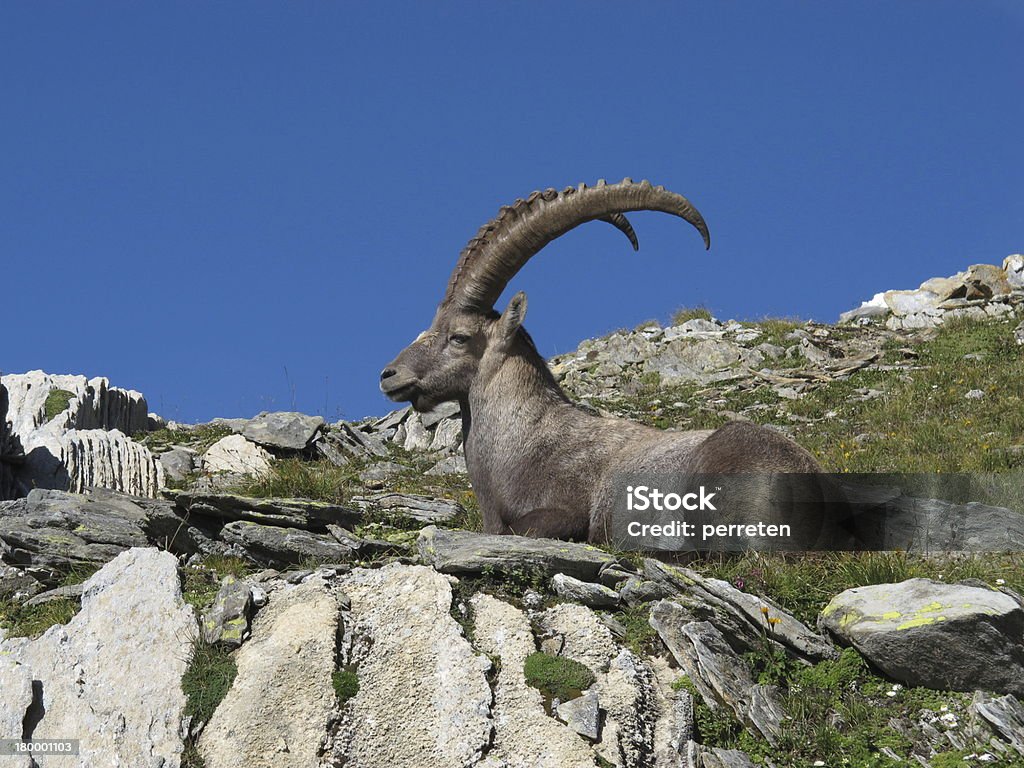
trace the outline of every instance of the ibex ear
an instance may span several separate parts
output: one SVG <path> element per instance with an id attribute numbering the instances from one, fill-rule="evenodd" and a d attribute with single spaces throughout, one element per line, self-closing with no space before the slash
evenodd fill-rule
<path id="1" fill-rule="evenodd" d="M 521 326 L 526 314 L 527 304 L 527 298 L 524 292 L 519 291 L 515 294 L 510 301 L 505 311 L 501 316 L 499 322 L 499 328 L 500 334 L 503 340 L 508 341 L 513 338 Z"/>

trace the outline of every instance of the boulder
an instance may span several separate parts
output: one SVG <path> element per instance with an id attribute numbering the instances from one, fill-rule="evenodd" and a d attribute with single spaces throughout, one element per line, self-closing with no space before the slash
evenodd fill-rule
<path id="1" fill-rule="evenodd" d="M 559 704 L 556 709 L 557 717 L 570 728 L 577 733 L 593 741 L 598 741 L 601 731 L 601 722 L 600 703 L 597 693 L 589 692 L 582 696 Z"/>
<path id="2" fill-rule="evenodd" d="M 196 469 L 196 457 L 194 452 L 185 448 L 173 448 L 158 455 L 158 459 L 163 469 L 165 481 L 181 482 L 187 479 Z"/>
<path id="3" fill-rule="evenodd" d="M 352 558 L 354 550 L 338 542 L 333 536 L 295 528 L 287 528 L 239 520 L 227 523 L 221 530 L 221 536 L 224 541 L 242 551 L 252 560 L 271 566 L 297 564 L 310 560 L 322 562 L 342 562 Z"/>
<path id="4" fill-rule="evenodd" d="M 469 473 L 464 456 L 461 454 L 445 457 L 423 474 L 430 476 L 464 475 Z"/>
<path id="5" fill-rule="evenodd" d="M 350 630 L 355 639 L 347 663 L 358 673 L 359 691 L 349 702 L 334 746 L 336 762 L 360 768 L 443 768 L 476 765 L 488 747 L 494 722 L 490 716 L 491 690 L 485 676 L 491 665 L 486 657 L 475 653 L 451 614 L 452 588 L 445 577 L 425 567 L 394 564 L 375 570 L 357 569 L 345 578 L 342 586 L 351 602 Z"/>
<path id="6" fill-rule="evenodd" d="M 310 445 L 325 425 L 323 418 L 294 412 L 275 412 L 273 413 L 262 413 L 250 420 L 242 430 L 242 435 L 251 441 L 267 447 L 294 451 L 303 450 Z"/>
<path id="7" fill-rule="evenodd" d="M 850 589 L 833 598 L 820 615 L 821 626 L 845 644 L 851 645 L 872 664 L 893 679 L 906 684 L 944 690 L 972 691 L 979 689 L 1024 696 L 1024 612 L 1019 597 L 975 583 L 947 584 L 920 577 L 895 584 L 882 584 Z"/>
<path id="8" fill-rule="evenodd" d="M 201 627 L 204 640 L 209 644 L 222 643 L 231 647 L 239 647 L 248 636 L 250 618 L 253 611 L 253 603 L 251 591 L 248 585 L 229 574 L 223 579 L 217 594 L 209 608 L 202 613 Z"/>
<path id="9" fill-rule="evenodd" d="M 220 439 L 208 448 L 202 457 L 203 471 L 209 473 L 225 472 L 233 474 L 253 476 L 264 476 L 270 472 L 272 457 L 267 451 L 239 434 L 233 434 Z"/>
<path id="10" fill-rule="evenodd" d="M 18 663 L 35 682 L 33 717 L 22 712 L 17 729 L 5 733 L 22 735 L 22 718 L 26 724 L 27 736 L 80 738 L 80 753 L 76 758 L 35 756 L 40 768 L 74 765 L 83 768 L 105 765 L 178 765 L 183 749 L 180 728 L 185 702 L 180 683 L 191 655 L 191 640 L 198 632 L 192 609 L 182 601 L 175 556 L 148 547 L 125 551 L 85 582 L 81 611 L 66 625 L 53 626 L 37 639 L 28 641 L 13 639 L 0 642 L 0 669 L 4 692 L 0 712 L 15 710 L 25 701 L 23 676 L 15 672 L 14 696 L 7 695 L 11 661 Z"/>
<path id="11" fill-rule="evenodd" d="M 208 768 L 307 768 L 318 763 L 337 698 L 332 686 L 340 617 L 340 604 L 321 579 L 313 577 L 301 585 L 276 588 L 252 625 L 252 637 L 236 653 L 237 674 L 233 684 L 200 736 L 198 750 Z"/>
<path id="12" fill-rule="evenodd" d="M 587 582 L 559 573 L 552 578 L 552 589 L 560 597 L 594 608 L 613 608 L 618 604 L 619 596 L 615 591 L 601 584 Z"/>
<path id="13" fill-rule="evenodd" d="M 386 513 L 395 514 L 423 523 L 447 523 L 459 516 L 465 514 L 465 510 L 459 503 L 445 499 L 438 499 L 422 495 L 395 493 L 384 493 L 367 496 L 356 496 L 351 499 L 352 504 L 362 510 L 375 510 Z"/>
<path id="14" fill-rule="evenodd" d="M 602 567 L 616 561 L 615 557 L 593 546 L 551 539 L 525 537 L 512 535 L 491 535 L 459 530 L 448 530 L 429 526 L 420 531 L 418 548 L 421 560 L 443 573 L 458 574 L 462 573 L 477 574 L 487 571 L 505 572 L 532 572 L 547 579 L 558 572 L 586 581 L 596 580 Z"/>
<path id="15" fill-rule="evenodd" d="M 434 429 L 433 437 L 429 446 L 428 450 L 438 452 L 444 452 L 453 451 L 461 445 L 462 441 L 462 425 L 461 420 L 457 419 L 445 418 L 438 422 Z"/>

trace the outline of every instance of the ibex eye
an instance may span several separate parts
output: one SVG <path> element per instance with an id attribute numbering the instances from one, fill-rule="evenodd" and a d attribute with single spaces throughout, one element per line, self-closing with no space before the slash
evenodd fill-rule
<path id="1" fill-rule="evenodd" d="M 470 335 L 460 334 L 452 334 L 448 337 L 450 342 L 456 344 L 463 344 L 467 343 L 470 339 Z"/>

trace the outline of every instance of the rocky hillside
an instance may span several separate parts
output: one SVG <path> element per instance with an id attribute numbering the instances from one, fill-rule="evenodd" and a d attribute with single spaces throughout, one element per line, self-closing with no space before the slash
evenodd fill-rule
<path id="1" fill-rule="evenodd" d="M 783 556 L 757 554 L 695 558 L 685 566 L 579 544 L 484 534 L 465 471 L 458 406 L 332 424 L 299 413 L 271 413 L 194 425 L 167 423 L 148 410 L 143 396 L 96 379 L 33 372 L 0 377 L 0 499 L 0 578 L 0 738 L 78 738 L 77 759 L 35 755 L 36 765 L 532 767 L 837 766 L 1024 764 L 1024 563 L 1021 512 L 969 499 L 954 504 L 889 489 L 884 500 L 902 551 Z M 590 341 L 550 362 L 565 389 L 586 406 L 669 429 L 708 427 L 739 417 L 774 426 L 808 447 L 830 471 L 986 472 L 1024 488 L 1024 259 L 1013 255 L 1001 267 L 977 266 L 910 291 L 886 291 L 833 326 L 782 319 L 720 322 L 701 309 Z"/>

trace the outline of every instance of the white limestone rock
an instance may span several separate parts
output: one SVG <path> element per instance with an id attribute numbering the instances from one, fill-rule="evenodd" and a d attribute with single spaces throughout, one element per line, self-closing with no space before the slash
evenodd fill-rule
<path id="1" fill-rule="evenodd" d="M 80 754 L 75 758 L 38 755 L 35 759 L 40 768 L 54 766 L 84 768 L 163 765 L 172 768 L 179 766 L 183 745 L 179 730 L 186 699 L 179 686 L 191 653 L 191 640 L 199 633 L 192 609 L 182 601 L 175 556 L 152 548 L 133 548 L 120 554 L 85 582 L 81 610 L 67 625 L 54 625 L 36 640 L 11 639 L 0 642 L 0 659 L 19 663 L 40 684 L 44 713 L 30 735 L 38 737 L 80 738 Z M 16 697 L 9 698 L 4 680 L 4 706 L 17 708 L 26 698 L 15 674 Z"/>
<path id="2" fill-rule="evenodd" d="M 199 739 L 198 748 L 207 768 L 306 768 L 317 765 L 325 741 L 336 698 L 331 679 L 335 666 L 336 641 L 340 612 L 338 600 L 318 576 L 299 585 L 282 587 L 271 592 L 267 605 L 257 615 L 252 627 L 252 637 L 236 653 L 237 676 L 231 688 L 214 713 Z"/>
<path id="3" fill-rule="evenodd" d="M 203 471 L 210 474 L 220 472 L 254 476 L 265 476 L 271 469 L 272 455 L 240 434 L 231 434 L 217 441 L 201 457 Z"/>

